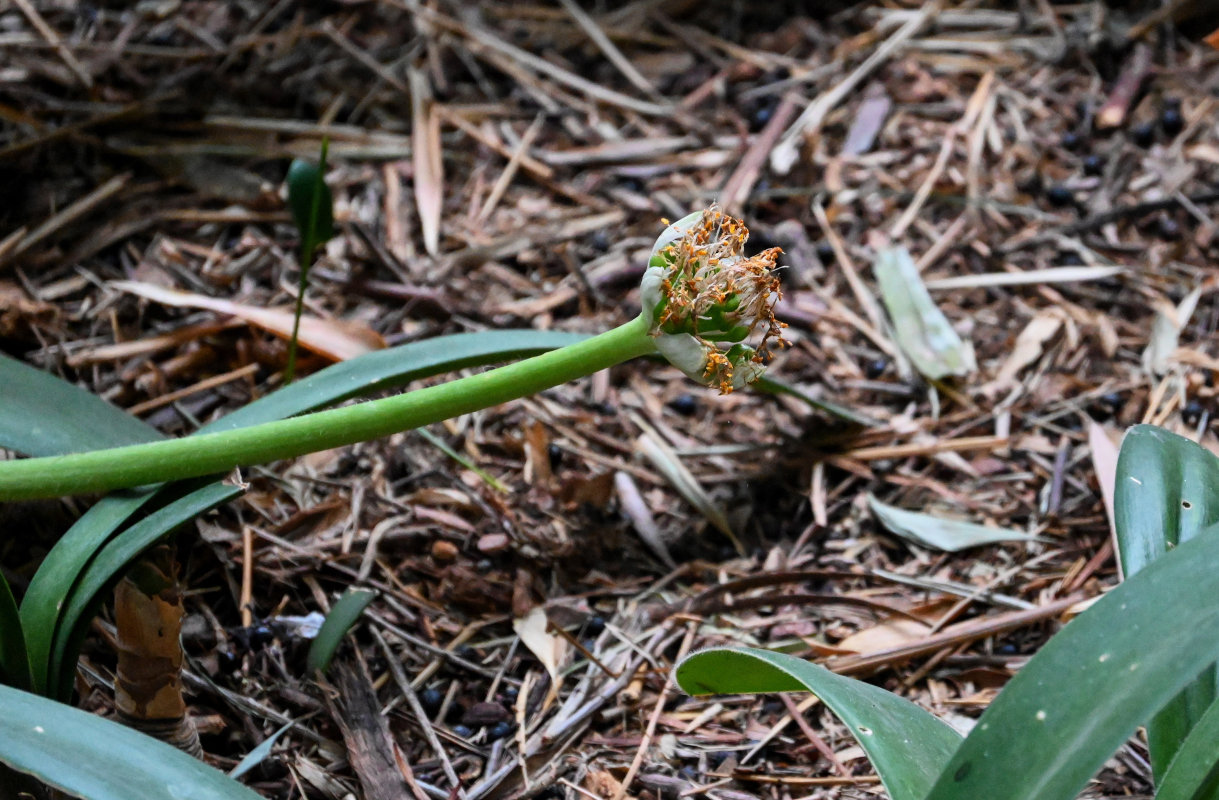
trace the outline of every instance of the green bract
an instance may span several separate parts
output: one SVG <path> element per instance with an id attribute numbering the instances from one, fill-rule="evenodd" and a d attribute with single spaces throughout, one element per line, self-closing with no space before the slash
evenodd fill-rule
<path id="1" fill-rule="evenodd" d="M 717 205 L 670 224 L 655 242 L 641 286 L 642 312 L 659 351 L 674 365 L 690 377 L 728 392 L 757 380 L 763 374 L 769 339 L 780 339 L 781 324 L 774 319 L 773 306 L 780 293 L 775 270 L 776 247 L 749 258 L 742 255 L 749 233 L 741 221 L 724 213 Z M 742 342 L 759 328 L 764 329 L 757 349 Z"/>

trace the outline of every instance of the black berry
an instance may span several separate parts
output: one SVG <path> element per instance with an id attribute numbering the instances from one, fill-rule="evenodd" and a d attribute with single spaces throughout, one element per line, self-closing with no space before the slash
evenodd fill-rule
<path id="1" fill-rule="evenodd" d="M 1105 164 L 1104 158 L 1098 155 L 1093 154 L 1087 156 L 1082 163 L 1082 169 L 1085 175 L 1092 176 L 1099 176 L 1103 171 Z"/>
<path id="2" fill-rule="evenodd" d="M 1046 198 L 1052 206 L 1063 207 L 1073 204 L 1075 200 L 1074 193 L 1066 187 L 1061 185 L 1055 185 L 1046 190 Z"/>
<path id="3" fill-rule="evenodd" d="M 1084 144 L 1082 137 L 1073 132 L 1067 132 L 1062 137 L 1061 142 L 1061 146 L 1065 149 L 1073 151 L 1078 149 Z"/>
<path id="4" fill-rule="evenodd" d="M 460 738 L 467 739 L 474 735 L 474 731 L 467 726 L 460 724 L 453 726 L 451 730 L 454 735 Z"/>
<path id="5" fill-rule="evenodd" d="M 605 630 L 606 624 L 606 620 L 597 614 L 588 618 L 585 625 L 585 633 L 590 636 L 597 636 Z"/>
<path id="6" fill-rule="evenodd" d="M 488 738 L 492 741 L 503 738 L 511 734 L 514 726 L 509 722 L 504 721 L 494 724 L 488 731 Z"/>
<path id="7" fill-rule="evenodd" d="M 889 365 L 888 359 L 884 358 L 876 358 L 868 361 L 865 365 L 864 370 L 865 376 L 869 379 L 874 379 L 878 378 L 885 372 Z"/>
<path id="8" fill-rule="evenodd" d="M 434 716 L 440 709 L 443 703 L 444 697 L 443 693 L 434 688 L 426 688 L 420 692 L 418 696 L 423 710 L 430 716 Z"/>
<path id="9" fill-rule="evenodd" d="M 1164 132 L 1169 136 L 1175 136 L 1183 130 L 1184 126 L 1184 121 L 1181 109 L 1180 99 L 1174 98 L 1166 98 L 1164 102 L 1164 107 L 1161 112 L 1160 125 Z"/>
<path id="10" fill-rule="evenodd" d="M 1134 126 L 1130 129 L 1130 137 L 1135 145 L 1145 148 L 1151 146 L 1155 140 L 1155 126 L 1151 123 L 1141 123 Z"/>
<path id="11" fill-rule="evenodd" d="M 1163 215 L 1158 217 L 1156 226 L 1157 234 L 1160 238 L 1169 241 L 1179 238 L 1181 232 L 1179 224 L 1176 219 L 1168 215 Z"/>
<path id="12" fill-rule="evenodd" d="M 1204 409 L 1201 403 L 1196 400 L 1191 400 L 1182 410 L 1182 419 L 1188 425 L 1196 425 L 1204 413 Z"/>
<path id="13" fill-rule="evenodd" d="M 698 403 L 696 398 L 692 395 L 688 393 L 683 393 L 670 400 L 668 405 L 674 412 L 687 417 L 694 415 L 698 409 Z"/>

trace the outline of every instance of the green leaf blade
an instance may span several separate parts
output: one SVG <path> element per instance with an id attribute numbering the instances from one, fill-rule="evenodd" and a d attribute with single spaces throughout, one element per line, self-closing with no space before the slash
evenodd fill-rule
<path id="1" fill-rule="evenodd" d="M 330 366 L 230 413 L 200 428 L 198 433 L 214 433 L 290 417 L 348 399 L 403 385 L 411 381 L 451 371 L 532 356 L 587 339 L 589 335 L 554 331 L 503 330 L 456 334 L 424 340 L 364 354 L 356 358 Z"/>
<path id="2" fill-rule="evenodd" d="M 30 663 L 21 625 L 17 604 L 5 578 L 0 573 L 0 683 L 24 690 L 28 690 L 31 684 Z"/>
<path id="3" fill-rule="evenodd" d="M 312 675 L 319 670 L 325 672 L 343 639 L 376 595 L 375 591 L 364 589 L 348 589 L 333 606 L 311 644 L 307 657 L 308 674 Z"/>
<path id="4" fill-rule="evenodd" d="M 95 395 L 62 379 L 0 353 L 0 446 L 31 456 L 56 455 L 154 441 L 162 436 L 156 429 Z"/>
<path id="5" fill-rule="evenodd" d="M 295 224 L 301 236 L 302 259 L 311 258 L 314 247 L 334 237 L 333 195 L 324 181 L 324 162 L 319 164 L 296 158 L 291 163 L 287 175 L 288 203 Z"/>
<path id="6" fill-rule="evenodd" d="M 28 586 L 20 607 L 20 622 L 25 637 L 31 669 L 31 686 L 36 693 L 47 692 L 54 641 L 62 609 L 69 594 L 87 565 L 128 519 L 153 497 L 154 490 L 144 489 L 136 492 L 126 492 L 109 496 L 95 504 L 59 539 L 44 559 Z"/>
<path id="7" fill-rule="evenodd" d="M 7 687 L 0 687 L 0 761 L 70 795 L 96 800 L 262 800 L 257 794 L 224 774 L 166 744 L 114 722 L 38 696 Z"/>
<path id="8" fill-rule="evenodd" d="M 674 668 L 678 686 L 690 694 L 811 691 L 846 723 L 871 760 L 893 800 L 922 800 L 962 740 L 958 733 L 922 708 L 881 688 L 834 673 L 818 665 L 786 654 L 746 648 L 714 648 L 691 654 Z"/>
<path id="9" fill-rule="evenodd" d="M 1219 529 L 1218 525 L 1184 543 L 1109 592 L 1052 638 L 1019 672 L 993 702 L 947 766 L 927 800 L 1071 800 L 1129 735 L 1219 656 L 1219 571 L 1212 566 L 1219 558 Z"/>
<path id="10" fill-rule="evenodd" d="M 116 536 L 96 553 L 63 601 L 49 654 L 46 685 L 48 693 L 64 699 L 69 695 L 79 646 L 103 591 L 121 577 L 132 562 L 143 552 L 179 527 L 209 510 L 233 499 L 242 493 L 243 488 L 223 483 L 211 483 L 186 495 L 156 511 Z"/>
<path id="11" fill-rule="evenodd" d="M 1152 425 L 1139 425 L 1128 431 L 1120 449 L 1115 482 L 1114 521 L 1123 574 L 1132 576 L 1181 543 L 1190 540 L 1207 527 L 1219 522 L 1219 459 L 1195 442 Z M 1148 741 L 1153 774 L 1158 778 L 1164 774 L 1193 727 L 1219 697 L 1219 670 L 1213 669 L 1203 674 L 1154 716 L 1148 725 Z"/>
<path id="12" fill-rule="evenodd" d="M 1219 703 L 1214 703 L 1198 720 L 1178 749 L 1167 770 L 1157 782 L 1157 796 L 1165 800 L 1216 800 L 1219 796 L 1219 761 L 1216 757 L 1216 743 L 1219 739 Z"/>

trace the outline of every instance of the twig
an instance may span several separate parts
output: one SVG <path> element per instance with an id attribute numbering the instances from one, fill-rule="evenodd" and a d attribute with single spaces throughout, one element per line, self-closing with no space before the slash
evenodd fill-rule
<path id="1" fill-rule="evenodd" d="M 896 53 L 936 15 L 942 0 L 931 0 L 913 17 L 894 33 L 869 56 L 866 60 L 841 82 L 815 99 L 785 133 L 770 155 L 771 169 L 782 176 L 787 174 L 797 158 L 800 144 L 819 129 L 828 113 L 844 99 L 866 78 Z"/>
<path id="2" fill-rule="evenodd" d="M 666 680 L 660 692 L 643 736 L 634 758 L 619 788 L 615 794 L 612 800 L 623 800 L 640 768 L 653 739 L 660 716 L 664 709 L 665 703 L 673 685 L 671 681 Z M 686 634 L 679 651 L 677 659 L 680 660 L 690 648 L 698 625 L 688 623 Z"/>
<path id="3" fill-rule="evenodd" d="M 93 85 L 92 77 L 64 43 L 57 32 L 49 25 L 33 5 L 27 0 L 14 0 L 15 3 L 39 33 L 53 48 L 80 82 L 87 89 L 91 89 Z"/>
<path id="4" fill-rule="evenodd" d="M 457 796 L 461 798 L 465 798 L 465 792 L 448 754 L 436 734 L 418 698 L 417 694 L 405 674 L 398 656 L 386 641 L 380 631 L 373 626 L 370 631 L 384 654 L 392 676 L 399 689 L 406 700 L 432 750 L 440 761 L 446 777 Z"/>

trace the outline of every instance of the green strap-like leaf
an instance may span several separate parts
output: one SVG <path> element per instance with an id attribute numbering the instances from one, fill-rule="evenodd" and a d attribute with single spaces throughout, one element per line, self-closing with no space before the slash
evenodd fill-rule
<path id="1" fill-rule="evenodd" d="M 1193 538 L 1198 532 L 1219 521 L 1219 459 L 1194 442 L 1154 426 L 1140 424 L 1127 433 L 1120 450 L 1115 483 L 1114 519 L 1120 557 L 1125 576 L 1133 575 L 1182 542 Z M 1219 671 L 1211 668 L 1149 720 L 1148 737 L 1151 764 L 1157 780 L 1162 777 L 1191 730 L 1219 697 Z"/>
<path id="2" fill-rule="evenodd" d="M 682 689 L 691 694 L 811 691 L 845 722 L 871 760 L 893 800 L 922 800 L 962 739 L 958 733 L 922 708 L 884 689 L 834 673 L 818 665 L 786 654 L 743 648 L 714 648 L 689 655 L 675 668 L 675 679 Z"/>
<path id="3" fill-rule="evenodd" d="M 0 761 L 68 794 L 93 800 L 260 800 L 257 794 L 220 772 L 166 744 L 114 722 L 35 695 L 7 687 L 0 687 Z"/>
<path id="4" fill-rule="evenodd" d="M 9 585 L 0 572 L 0 683 L 28 690 L 30 686 L 30 665 L 17 606 Z"/>
<path id="5" fill-rule="evenodd" d="M 324 621 L 310 647 L 307 658 L 307 668 L 310 675 L 319 670 L 326 671 L 343 638 L 355 623 L 363 611 L 375 597 L 375 591 L 364 589 L 348 589 L 334 605 Z"/>
<path id="6" fill-rule="evenodd" d="M 1071 800 L 1135 729 L 1219 658 L 1219 526 L 1213 526 L 1154 561 L 1104 596 L 1056 635 L 1023 667 L 989 707 L 953 757 L 926 800 Z"/>
<path id="7" fill-rule="evenodd" d="M 0 353 L 0 446 L 28 455 L 55 455 L 155 441 L 162 436 L 156 429 L 87 391 L 53 375 Z"/>
<path id="8" fill-rule="evenodd" d="M 131 516 L 153 497 L 153 489 L 114 494 L 93 505 L 56 543 L 40 565 L 24 595 L 20 608 L 21 628 L 25 637 L 31 669 L 32 689 L 39 693 L 47 692 L 52 650 L 61 612 L 82 571 L 98 551 Z"/>
<path id="9" fill-rule="evenodd" d="M 1219 703 L 1214 703 L 1197 721 L 1188 736 L 1178 749 L 1176 755 L 1163 775 L 1157 782 L 1157 796 L 1163 800 L 1212 800 L 1219 795 L 1219 756 L 1216 751 L 1216 744 L 1219 740 Z"/>
<path id="10" fill-rule="evenodd" d="M 58 619 L 48 661 L 46 692 L 65 700 L 69 696 L 79 647 L 104 590 L 113 584 L 139 555 L 184 523 L 240 495 L 243 490 L 239 487 L 222 483 L 211 483 L 163 507 L 125 530 L 104 546 L 90 562 L 66 598 Z"/>

